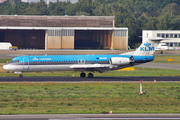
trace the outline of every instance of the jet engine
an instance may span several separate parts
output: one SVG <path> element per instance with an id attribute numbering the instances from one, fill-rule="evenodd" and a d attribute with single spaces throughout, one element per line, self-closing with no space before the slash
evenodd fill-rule
<path id="1" fill-rule="evenodd" d="M 132 55 L 130 58 L 118 57 L 113 57 L 110 59 L 110 63 L 113 65 L 125 65 L 130 64 L 132 67 L 134 64 L 134 59 Z"/>

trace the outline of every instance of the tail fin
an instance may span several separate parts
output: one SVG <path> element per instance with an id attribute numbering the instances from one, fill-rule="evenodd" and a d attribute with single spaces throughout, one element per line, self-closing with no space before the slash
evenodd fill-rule
<path id="1" fill-rule="evenodd" d="M 134 53 L 133 55 L 140 55 L 144 56 L 149 55 L 153 55 L 153 54 L 155 51 L 157 47 L 161 40 L 165 39 L 163 38 L 147 38 L 143 40 L 143 42 L 139 47 Z"/>

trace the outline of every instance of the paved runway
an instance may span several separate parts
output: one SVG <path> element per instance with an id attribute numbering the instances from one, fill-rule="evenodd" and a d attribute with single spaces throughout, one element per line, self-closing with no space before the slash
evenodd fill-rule
<path id="1" fill-rule="evenodd" d="M 146 81 L 153 82 L 155 78 L 156 81 L 162 82 L 161 81 L 165 82 L 170 81 L 180 81 L 180 77 L 100 77 L 88 78 L 72 77 L 27 77 L 19 78 L 18 76 L 16 77 L 0 77 L 0 82 L 93 82 L 91 81 L 97 82 L 101 81 L 108 82 L 132 82 L 130 81 L 139 82 L 141 80 Z"/>
<path id="2" fill-rule="evenodd" d="M 106 119 L 115 120 L 130 120 L 134 119 L 139 120 L 148 120 L 146 119 L 155 120 L 165 120 L 176 119 L 176 120 L 180 119 L 180 114 L 43 114 L 39 115 L 0 115 L 0 120 L 10 119 L 11 120 L 44 120 L 108 120 Z"/>

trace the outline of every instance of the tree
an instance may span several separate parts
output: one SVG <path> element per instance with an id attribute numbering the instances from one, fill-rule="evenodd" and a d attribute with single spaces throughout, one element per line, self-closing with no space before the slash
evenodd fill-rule
<path id="1" fill-rule="evenodd" d="M 156 26 L 158 23 L 158 19 L 155 17 L 150 17 L 146 20 L 148 21 L 144 27 L 143 29 L 150 30 L 157 30 L 157 26 Z"/>
<path id="2" fill-rule="evenodd" d="M 59 1 L 55 3 L 50 3 L 48 9 L 50 15 L 65 15 L 65 12 L 67 4 L 66 2 L 61 2 Z"/>
<path id="3" fill-rule="evenodd" d="M 171 29 L 174 30 L 180 30 L 180 15 L 177 16 L 171 19 Z"/>
<path id="4" fill-rule="evenodd" d="M 92 15 L 92 0 L 79 0 L 77 4 L 76 5 L 76 11 L 82 12 L 89 13 L 89 15 Z"/>
<path id="5" fill-rule="evenodd" d="M 159 17 L 159 21 L 157 25 L 156 26 L 158 30 L 167 30 L 171 28 L 170 23 L 170 18 L 167 12 L 166 14 Z"/>
<path id="6" fill-rule="evenodd" d="M 12 5 L 7 1 L 6 1 L 1 4 L 0 5 L 0 14 L 3 15 L 11 15 L 10 11 L 12 10 Z"/>
<path id="7" fill-rule="evenodd" d="M 124 25 L 128 27 L 129 42 L 129 46 L 132 47 L 133 47 L 134 44 L 140 42 L 142 42 L 140 38 L 138 37 L 141 36 L 141 32 L 142 34 L 141 29 L 138 28 L 137 24 L 133 19 L 128 17 L 128 18 L 125 19 L 124 24 Z"/>
<path id="8" fill-rule="evenodd" d="M 167 5 L 165 5 L 167 6 L 163 8 L 162 13 L 163 14 L 167 14 L 171 17 L 178 15 L 179 13 L 180 8 L 179 7 L 176 3 L 171 3 Z"/>
<path id="9" fill-rule="evenodd" d="M 29 3 L 20 2 L 16 4 L 15 9 L 15 13 L 18 15 L 26 15 L 26 9 L 29 5 Z"/>
<path id="10" fill-rule="evenodd" d="M 75 15 L 76 13 L 76 9 L 74 5 L 72 4 L 67 4 L 66 8 L 65 9 L 65 15 Z"/>
<path id="11" fill-rule="evenodd" d="M 116 25 L 114 26 L 122 26 L 122 25 L 124 21 L 128 16 L 128 14 L 126 13 L 128 13 L 124 6 L 121 4 L 120 4 L 118 8 L 116 13 L 115 14 L 115 18 L 116 24 L 115 22 Z"/>

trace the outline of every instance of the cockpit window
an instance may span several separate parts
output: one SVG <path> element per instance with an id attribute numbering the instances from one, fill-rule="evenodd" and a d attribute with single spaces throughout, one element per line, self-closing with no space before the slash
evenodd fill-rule
<path id="1" fill-rule="evenodd" d="M 19 63 L 19 60 L 11 60 L 10 63 Z"/>

